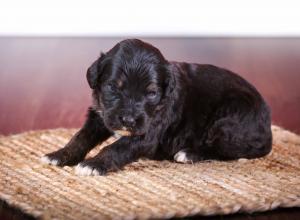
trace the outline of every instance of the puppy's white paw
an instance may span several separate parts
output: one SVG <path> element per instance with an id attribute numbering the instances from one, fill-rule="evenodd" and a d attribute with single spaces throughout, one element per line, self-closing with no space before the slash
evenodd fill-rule
<path id="1" fill-rule="evenodd" d="M 40 160 L 41 162 L 46 164 L 55 165 L 55 166 L 59 164 L 58 163 L 59 161 L 55 159 L 51 159 L 47 156 L 44 156 L 40 158 Z"/>
<path id="2" fill-rule="evenodd" d="M 191 161 L 187 156 L 187 153 L 183 150 L 182 150 L 178 152 L 174 155 L 174 160 L 179 163 L 192 163 L 192 159 Z"/>
<path id="3" fill-rule="evenodd" d="M 81 164 L 78 164 L 75 168 L 75 174 L 84 176 L 88 176 L 93 175 L 93 176 L 100 175 L 100 173 L 95 169 L 89 166 L 85 166 L 80 163 Z"/>

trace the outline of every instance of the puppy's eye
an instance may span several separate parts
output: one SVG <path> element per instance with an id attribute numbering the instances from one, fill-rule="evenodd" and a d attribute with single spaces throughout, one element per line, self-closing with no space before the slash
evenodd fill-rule
<path id="1" fill-rule="evenodd" d="M 111 91 L 116 91 L 118 89 L 116 85 L 114 83 L 111 83 L 107 84 L 107 89 Z"/>
<path id="2" fill-rule="evenodd" d="M 155 99 L 156 98 L 158 93 L 156 92 L 158 91 L 149 91 L 148 93 L 147 91 L 146 97 L 151 100 Z"/>

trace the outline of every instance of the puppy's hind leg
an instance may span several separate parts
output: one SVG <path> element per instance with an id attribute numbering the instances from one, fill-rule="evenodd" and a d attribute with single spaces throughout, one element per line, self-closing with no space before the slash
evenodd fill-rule
<path id="1" fill-rule="evenodd" d="M 256 124 L 254 119 L 254 122 L 244 121 L 240 120 L 238 121 L 229 117 L 225 117 L 218 120 L 216 122 L 211 128 L 209 128 L 208 134 L 209 134 L 205 142 L 207 145 L 206 149 L 210 149 L 212 154 L 219 160 L 235 160 L 241 158 L 249 158 L 247 159 L 258 158 L 266 155 L 270 152 L 272 145 L 272 136 L 270 126 L 266 125 L 262 125 L 259 131 Z"/>

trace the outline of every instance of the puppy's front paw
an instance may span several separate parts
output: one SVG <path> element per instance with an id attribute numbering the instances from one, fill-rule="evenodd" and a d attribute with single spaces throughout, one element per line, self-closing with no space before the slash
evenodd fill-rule
<path id="1" fill-rule="evenodd" d="M 81 159 L 80 154 L 75 154 L 66 150 L 67 149 L 63 148 L 59 150 L 45 155 L 40 159 L 43 163 L 52 165 L 61 166 L 72 166 L 78 164 L 78 163 L 83 160 Z"/>
<path id="2" fill-rule="evenodd" d="M 75 173 L 78 175 L 89 176 L 93 176 L 104 175 L 107 173 L 107 169 L 101 161 L 93 160 L 87 160 L 83 162 L 82 162 L 75 167 Z"/>
<path id="3" fill-rule="evenodd" d="M 47 164 L 53 165 L 57 165 L 59 164 L 59 160 L 52 158 L 46 155 L 45 155 L 41 157 L 40 160 L 42 163 Z"/>

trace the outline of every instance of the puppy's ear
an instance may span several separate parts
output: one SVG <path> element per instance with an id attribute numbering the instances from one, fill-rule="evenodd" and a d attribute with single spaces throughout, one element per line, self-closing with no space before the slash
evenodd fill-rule
<path id="1" fill-rule="evenodd" d="M 173 92 L 175 90 L 176 84 L 176 80 L 175 76 L 174 71 L 176 71 L 171 65 L 167 64 L 165 68 L 166 72 L 166 96 L 170 96 Z"/>
<path id="2" fill-rule="evenodd" d="M 86 76 L 90 87 L 93 89 L 95 89 L 99 80 L 101 75 L 103 74 L 105 66 L 106 66 L 109 60 L 106 56 L 106 54 L 102 53 L 101 54 L 100 58 L 99 58 L 88 68 Z"/>

